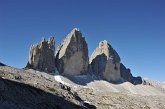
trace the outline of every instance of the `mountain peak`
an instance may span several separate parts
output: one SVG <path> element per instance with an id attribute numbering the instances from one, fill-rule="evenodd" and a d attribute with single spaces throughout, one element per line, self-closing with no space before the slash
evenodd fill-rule
<path id="1" fill-rule="evenodd" d="M 85 40 L 86 39 L 82 37 L 82 34 L 78 28 L 74 28 L 66 37 L 58 47 L 56 53 L 56 63 L 58 71 L 62 74 L 67 75 L 77 75 L 86 72 L 88 67 L 88 48 L 87 44 Z"/>
<path id="2" fill-rule="evenodd" d="M 29 53 L 29 58 L 28 63 L 26 67 L 27 68 L 31 68 L 37 70 L 46 72 L 50 73 L 54 71 L 55 69 L 55 55 L 54 57 L 55 46 L 54 48 L 55 42 L 54 37 L 50 37 L 48 41 L 45 41 L 47 40 L 43 37 L 41 40 L 41 42 L 37 44 L 31 46 Z"/>
<path id="3" fill-rule="evenodd" d="M 76 27 L 75 29 L 74 27 L 72 31 L 80 31 L 80 29 Z"/>

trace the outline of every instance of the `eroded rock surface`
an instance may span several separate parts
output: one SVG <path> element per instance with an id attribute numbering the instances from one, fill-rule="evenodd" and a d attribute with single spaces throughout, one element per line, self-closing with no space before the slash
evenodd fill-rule
<path id="1" fill-rule="evenodd" d="M 131 71 L 128 67 L 127 69 L 121 62 L 120 67 L 120 73 L 122 78 L 127 81 L 130 82 L 135 85 L 140 84 L 142 84 L 142 78 L 140 77 L 133 77 L 132 73 L 131 75 Z"/>
<path id="2" fill-rule="evenodd" d="M 84 37 L 83 38 L 82 34 L 78 28 L 76 28 L 72 30 L 63 41 L 57 49 L 56 56 L 56 65 L 57 69 L 61 74 L 66 75 L 76 75 L 81 74 L 87 72 L 88 66 L 88 47 Z"/>
<path id="3" fill-rule="evenodd" d="M 89 105 L 93 107 L 91 108 L 90 108 L 81 103 L 84 101 L 79 97 L 79 96 L 73 89 L 72 87 L 60 83 L 55 80 L 53 75 L 50 75 L 44 72 L 37 71 L 32 69 L 25 70 L 23 69 L 19 69 L 11 67 L 5 66 L 0 66 L 0 109 L 95 109 L 97 108 L 93 105 Z"/>
<path id="4" fill-rule="evenodd" d="M 54 71 L 55 69 L 55 41 L 54 37 L 50 37 L 48 41 L 46 41 L 44 37 L 41 41 L 42 42 L 40 42 L 37 44 L 31 46 L 29 53 L 29 60 L 27 65 L 26 68 L 29 68 L 37 70 L 46 72 L 50 73 Z"/>
<path id="5" fill-rule="evenodd" d="M 99 45 L 94 51 L 91 56 L 90 61 L 91 66 L 94 73 L 95 74 L 100 76 L 98 77 L 100 77 L 108 81 L 117 81 L 119 80 L 121 76 L 120 75 L 120 58 L 118 54 L 106 40 L 99 42 Z"/>

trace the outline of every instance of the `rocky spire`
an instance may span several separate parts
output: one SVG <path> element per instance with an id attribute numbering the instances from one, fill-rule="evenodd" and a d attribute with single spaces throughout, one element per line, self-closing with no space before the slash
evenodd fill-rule
<path id="1" fill-rule="evenodd" d="M 90 64 L 94 73 L 95 74 L 100 77 L 108 81 L 116 81 L 120 80 L 121 76 L 120 75 L 120 58 L 118 54 L 106 40 L 100 42 L 98 47 L 95 49 L 90 58 Z"/>
<path id="2" fill-rule="evenodd" d="M 74 28 L 66 37 L 63 41 L 59 46 L 57 49 L 56 54 L 56 63 L 58 71 L 62 74 L 67 75 L 77 75 L 86 72 L 88 67 L 88 47 L 84 37 L 83 38 L 82 34 L 78 28 Z"/>
<path id="3" fill-rule="evenodd" d="M 46 72 L 50 73 L 54 71 L 55 69 L 55 41 L 54 37 L 50 37 L 47 42 L 44 37 L 43 39 L 42 37 L 42 41 L 41 39 L 40 43 L 36 44 L 31 46 L 29 54 L 29 60 L 27 65 L 26 68 L 29 68 L 37 70 Z"/>

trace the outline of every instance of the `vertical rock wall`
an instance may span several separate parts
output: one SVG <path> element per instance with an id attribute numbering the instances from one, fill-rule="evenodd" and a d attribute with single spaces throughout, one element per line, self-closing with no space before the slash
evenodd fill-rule
<path id="1" fill-rule="evenodd" d="M 41 41 L 42 42 L 40 42 L 37 44 L 31 46 L 29 53 L 29 58 L 28 63 L 26 67 L 27 68 L 29 68 L 37 70 L 46 72 L 51 73 L 55 71 L 55 41 L 54 37 L 50 37 L 48 41 L 46 41 L 44 37 Z"/>
<path id="2" fill-rule="evenodd" d="M 88 47 L 84 37 L 83 38 L 82 34 L 78 28 L 75 28 L 68 34 L 64 40 L 57 49 L 56 54 L 56 63 L 57 69 L 61 74 L 66 75 L 76 75 L 81 74 L 87 72 L 88 68 L 88 62 L 89 64 L 88 57 Z"/>
<path id="3" fill-rule="evenodd" d="M 90 59 L 90 63 L 92 67 L 93 72 L 100 77 L 108 81 L 117 81 L 119 80 L 121 76 L 120 75 L 120 58 L 118 54 L 117 53 L 106 40 L 100 42 L 98 47 L 96 48 L 92 54 Z"/>

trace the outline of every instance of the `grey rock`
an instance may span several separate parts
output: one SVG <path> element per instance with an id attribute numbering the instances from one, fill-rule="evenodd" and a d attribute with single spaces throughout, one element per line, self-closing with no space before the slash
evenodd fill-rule
<path id="1" fill-rule="evenodd" d="M 35 73 L 40 71 L 38 71 L 32 72 L 35 70 L 28 69 L 30 70 L 19 69 L 11 67 L 5 66 L 0 66 L 0 109 L 87 109 L 89 108 L 82 105 L 81 104 L 82 100 L 71 87 L 65 85 L 60 83 L 54 80 L 54 76 L 48 74 L 43 72 L 37 73 Z"/>
<path id="2" fill-rule="evenodd" d="M 99 46 L 95 49 L 90 58 L 90 64 L 94 73 L 95 74 L 104 79 L 108 81 L 115 81 L 113 82 L 120 80 L 120 58 L 118 54 L 106 40 L 99 42 Z"/>
<path id="3" fill-rule="evenodd" d="M 146 79 L 148 78 L 143 78 L 142 81 L 143 86 L 144 85 L 148 85 L 154 87 L 165 94 L 165 83 L 163 82 L 158 81 L 154 80 Z"/>
<path id="4" fill-rule="evenodd" d="M 105 81 L 100 80 L 93 81 L 88 84 L 84 86 L 72 84 L 72 82 L 67 79 L 61 78 L 65 84 L 58 83 L 54 77 L 55 76 L 42 72 L 36 71 L 32 69 L 27 70 L 14 68 L 6 66 L 0 66 L 0 109 L 82 109 L 122 109 L 144 109 L 145 107 L 149 107 L 152 109 L 165 109 L 165 94 L 164 96 L 165 91 L 160 92 L 157 88 L 157 82 L 152 84 L 152 86 L 148 86 L 142 85 L 135 86 L 127 82 L 125 84 L 115 85 Z M 82 79 L 86 79 L 81 74 L 77 76 L 71 76 L 77 78 L 78 76 L 77 80 L 81 81 Z M 22 79 L 16 79 L 15 76 L 20 75 Z M 160 87 L 165 87 L 162 83 Z"/>
<path id="5" fill-rule="evenodd" d="M 39 89 L 32 87 L 31 86 L 19 83 L 8 80 L 2 79 L 0 77 L 0 85 L 1 83 L 0 90 L 1 94 L 0 95 L 0 108 L 3 109 L 66 109 L 66 108 L 70 109 L 74 109 L 81 108 L 81 107 L 75 104 L 71 103 L 63 98 L 59 96 L 48 93 L 45 92 Z M 86 109 L 84 108 L 82 107 L 82 109 Z M 12 89 L 12 90 L 9 89 L 13 88 Z"/>
<path id="6" fill-rule="evenodd" d="M 142 84 L 142 78 L 140 77 L 133 77 L 132 73 L 131 75 L 131 70 L 127 68 L 121 63 L 120 66 L 120 74 L 122 78 L 126 81 L 130 82 L 135 85 L 140 84 Z"/>
<path id="7" fill-rule="evenodd" d="M 89 64 L 88 57 L 88 47 L 84 37 L 83 38 L 82 34 L 78 28 L 74 28 L 66 37 L 63 41 L 59 46 L 57 49 L 56 54 L 56 64 L 57 70 L 61 73 L 59 74 L 68 75 L 78 75 L 84 73 L 86 73 L 88 69 L 88 62 Z"/>
<path id="8" fill-rule="evenodd" d="M 31 46 L 29 54 L 29 60 L 27 65 L 26 68 L 29 68 L 37 70 L 46 72 L 51 73 L 54 71 L 55 71 L 55 41 L 54 37 L 50 37 L 48 41 L 45 40 L 45 38 L 42 39 L 40 43 L 36 44 Z"/>
<path id="9" fill-rule="evenodd" d="M 0 62 L 0 66 L 4 66 L 6 65 Z"/>
<path id="10" fill-rule="evenodd" d="M 131 70 L 127 68 L 121 63 L 120 66 L 120 72 L 121 76 L 123 79 L 132 83 L 133 81 L 133 79 L 132 81 L 133 77 L 131 73 Z"/>

